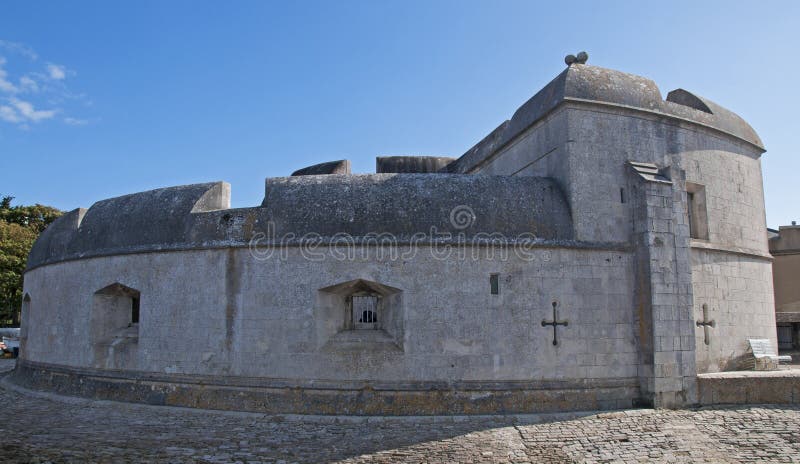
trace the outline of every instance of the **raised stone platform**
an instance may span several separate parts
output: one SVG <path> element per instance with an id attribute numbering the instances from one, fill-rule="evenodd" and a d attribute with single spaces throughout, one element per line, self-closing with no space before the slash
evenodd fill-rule
<path id="1" fill-rule="evenodd" d="M 738 371 L 703 374 L 698 375 L 698 401 L 703 405 L 738 404 L 800 404 L 800 369 L 787 369 L 789 370 L 765 371 Z"/>
<path id="2" fill-rule="evenodd" d="M 592 379 L 531 382 L 422 382 L 394 383 L 313 381 L 302 383 L 279 379 L 185 375 L 63 367 L 27 362 L 19 359 L 16 369 L 3 380 L 25 388 L 87 398 L 159 405 L 278 414 L 357 415 L 400 415 L 509 414 L 618 409 L 634 407 L 639 394 L 637 379 Z"/>

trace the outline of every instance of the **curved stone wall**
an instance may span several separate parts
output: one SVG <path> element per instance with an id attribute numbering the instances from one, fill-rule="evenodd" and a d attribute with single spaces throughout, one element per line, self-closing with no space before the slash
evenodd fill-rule
<path id="1" fill-rule="evenodd" d="M 25 292 L 30 296 L 28 337 L 22 359 L 28 373 L 22 381 L 34 385 L 43 378 L 115 378 L 124 384 L 145 379 L 175 382 L 199 394 L 197 385 L 238 388 L 260 387 L 280 390 L 276 396 L 322 388 L 354 395 L 380 389 L 383 400 L 360 409 L 357 402 L 345 407 L 363 413 L 407 414 L 412 396 L 427 412 L 471 411 L 469 404 L 477 394 L 486 405 L 473 407 L 480 412 L 549 410 L 569 407 L 557 398 L 574 398 L 576 408 L 625 406 L 638 398 L 636 332 L 630 307 L 632 273 L 631 252 L 583 248 L 531 248 L 523 252 L 483 246 L 411 249 L 355 248 L 353 259 L 342 259 L 328 248 L 323 256 L 309 257 L 300 246 L 273 250 L 223 249 L 130 254 L 69 261 L 39 267 L 26 273 Z M 344 326 L 349 295 L 367 289 L 381 296 L 381 326 L 376 330 L 351 330 Z M 558 345 L 553 345 L 553 329 L 540 323 L 553 317 L 552 302 L 557 302 L 559 319 L 569 320 L 569 326 L 557 328 Z M 138 299 L 138 324 L 109 316 L 122 307 L 124 316 L 132 298 Z M 314 406 L 294 404 L 281 412 L 327 412 Z M 220 397 L 208 406 L 226 409 L 240 407 Z M 498 294 L 492 294 L 491 275 L 499 276 Z M 537 406 L 535 398 L 553 400 Z"/>

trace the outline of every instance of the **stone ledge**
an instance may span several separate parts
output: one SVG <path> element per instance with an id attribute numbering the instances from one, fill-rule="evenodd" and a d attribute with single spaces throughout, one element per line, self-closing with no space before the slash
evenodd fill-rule
<path id="1" fill-rule="evenodd" d="M 630 408 L 640 395 L 636 378 L 624 383 L 615 378 L 608 382 L 572 382 L 560 386 L 543 382 L 519 382 L 514 388 L 492 389 L 490 385 L 467 385 L 439 388 L 389 389 L 380 389 L 367 385 L 357 388 L 333 389 L 315 385 L 300 387 L 278 387 L 269 385 L 269 379 L 263 379 L 263 384 L 246 384 L 242 385 L 207 383 L 208 379 L 190 381 L 189 376 L 177 376 L 170 382 L 164 374 L 154 378 L 109 372 L 104 376 L 90 374 L 90 370 L 54 367 L 35 367 L 23 360 L 3 381 L 28 389 L 87 398 L 159 405 L 278 414 L 359 415 L 433 415 L 516 414 Z"/>
<path id="2" fill-rule="evenodd" d="M 767 377 L 786 378 L 800 378 L 800 369 L 780 369 L 782 370 L 768 371 L 733 371 L 699 374 L 697 379 L 734 379 L 757 378 Z"/>
<path id="3" fill-rule="evenodd" d="M 800 311 L 776 311 L 776 323 L 787 323 L 800 322 Z"/>
<path id="4" fill-rule="evenodd" d="M 690 247 L 694 249 L 700 249 L 717 252 L 722 252 L 736 254 L 761 259 L 768 261 L 773 261 L 773 256 L 768 252 L 764 252 L 748 248 L 723 245 L 718 243 L 695 239 L 690 239 Z"/>
<path id="5" fill-rule="evenodd" d="M 698 390 L 698 400 L 701 405 L 732 404 L 795 404 L 800 403 L 800 369 L 768 371 L 741 371 L 701 374 L 697 376 Z"/>

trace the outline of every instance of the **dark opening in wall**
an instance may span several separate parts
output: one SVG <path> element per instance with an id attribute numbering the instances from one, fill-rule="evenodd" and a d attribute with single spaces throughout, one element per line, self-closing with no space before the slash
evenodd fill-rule
<path id="1" fill-rule="evenodd" d="M 499 293 L 499 274 L 490 274 L 490 291 L 492 295 L 498 295 Z"/>
<path id="2" fill-rule="evenodd" d="M 140 301 L 138 296 L 131 297 L 131 324 L 139 324 L 139 311 Z"/>
<path id="3" fill-rule="evenodd" d="M 687 200 L 687 214 L 690 237 L 694 239 L 704 240 L 708 240 L 709 236 L 706 201 L 705 186 L 698 184 L 686 182 Z"/>
<path id="4" fill-rule="evenodd" d="M 371 294 L 359 294 L 351 296 L 352 314 L 352 323 L 354 329 L 378 329 L 378 323 L 379 296 Z"/>

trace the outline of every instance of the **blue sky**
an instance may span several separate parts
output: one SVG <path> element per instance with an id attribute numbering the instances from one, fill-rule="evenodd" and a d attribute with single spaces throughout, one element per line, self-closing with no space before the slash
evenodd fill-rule
<path id="1" fill-rule="evenodd" d="M 698 93 L 740 114 L 759 132 L 768 150 L 763 159 L 768 226 L 775 227 L 800 219 L 797 190 L 800 167 L 798 145 L 800 94 L 797 90 L 800 2 L 562 2 L 462 1 L 192 2 L 166 1 L 106 2 L 7 1 L 0 4 L 0 193 L 14 195 L 19 203 L 44 203 L 63 209 L 88 206 L 99 199 L 165 186 L 219 180 L 231 182 L 234 207 L 260 204 L 265 177 L 286 175 L 308 164 L 342 158 L 352 159 L 355 172 L 374 172 L 374 156 L 390 154 L 461 155 L 563 69 L 563 56 L 587 49 L 590 63 L 646 76 L 658 83 L 663 95 L 678 86 Z"/>

